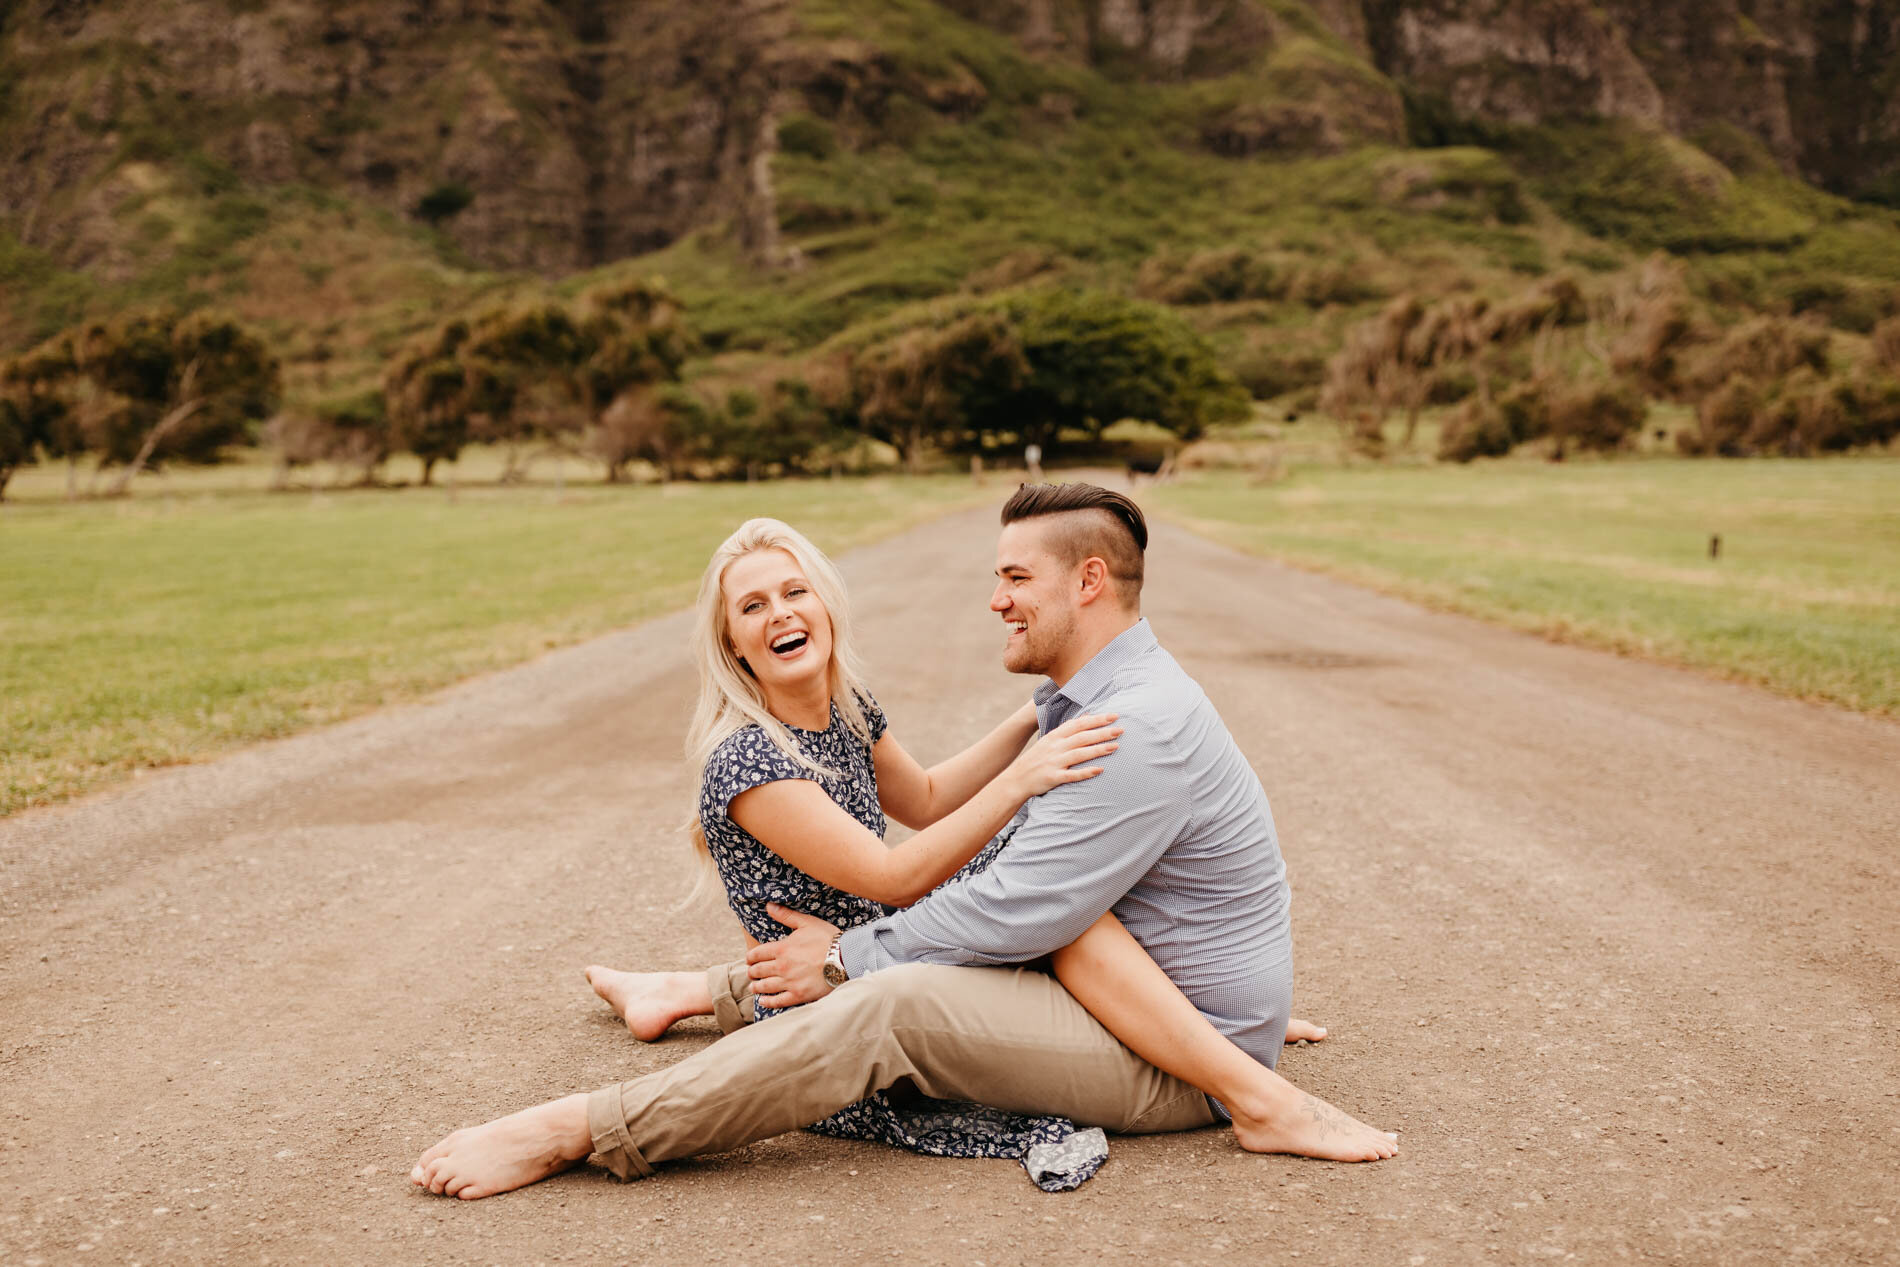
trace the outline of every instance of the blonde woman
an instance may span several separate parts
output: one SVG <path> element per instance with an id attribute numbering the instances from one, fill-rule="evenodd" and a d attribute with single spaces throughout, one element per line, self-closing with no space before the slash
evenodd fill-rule
<path id="1" fill-rule="evenodd" d="M 844 585 L 833 564 L 802 535 L 777 520 L 755 519 L 742 526 L 714 553 L 701 582 L 695 638 L 702 687 L 688 745 L 702 773 L 695 842 L 723 884 L 730 904 L 753 944 L 778 938 L 798 912 L 846 928 L 870 922 L 987 863 L 1009 839 L 1005 830 L 1026 800 L 1062 783 L 1097 777 L 1120 732 L 1112 715 L 1082 716 L 1038 738 L 1035 709 L 1028 704 L 963 753 L 926 770 L 892 736 L 858 669 Z M 1054 974 L 1123 1042 L 1152 1063 L 1217 1097 L 1237 1095 L 1239 1081 L 1274 1075 L 1218 1034 L 1110 914 L 1052 960 Z M 812 1127 L 825 1133 L 880 1140 L 939 1155 L 1016 1157 L 1046 1187 L 1070 1187 L 1092 1174 L 1104 1155 L 1096 1132 L 1078 1133 L 1069 1122 L 931 1103 L 921 1109 L 879 1093 Z M 638 1038 L 652 1039 L 686 1016 L 715 1015 L 726 1032 L 802 1000 L 786 997 L 752 998 L 744 961 L 702 973 L 628 973 L 594 965 L 587 978 Z M 887 813 L 917 833 L 895 848 L 882 842 Z M 1368 1160 L 1394 1151 L 1383 1135 L 1353 1145 Z M 1288 1041 L 1325 1032 L 1296 1019 L 1289 1024 Z"/>

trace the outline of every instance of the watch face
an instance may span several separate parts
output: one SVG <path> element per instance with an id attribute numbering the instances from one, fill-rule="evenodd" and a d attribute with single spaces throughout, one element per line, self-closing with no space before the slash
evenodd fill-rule
<path id="1" fill-rule="evenodd" d="M 824 976 L 827 983 L 835 987 L 843 984 L 847 978 L 842 967 L 828 962 L 823 969 Z"/>

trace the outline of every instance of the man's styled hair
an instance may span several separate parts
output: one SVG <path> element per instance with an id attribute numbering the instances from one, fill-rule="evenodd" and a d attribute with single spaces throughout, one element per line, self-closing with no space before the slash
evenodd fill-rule
<path id="1" fill-rule="evenodd" d="M 1023 484 L 1001 510 L 1001 523 L 1006 526 L 1023 520 L 1051 516 L 1063 517 L 1049 536 L 1049 545 L 1068 567 L 1091 556 L 1103 559 L 1125 606 L 1134 606 L 1140 595 L 1144 577 L 1144 552 L 1149 538 L 1143 511 L 1126 495 L 1083 482 L 1055 484 Z"/>

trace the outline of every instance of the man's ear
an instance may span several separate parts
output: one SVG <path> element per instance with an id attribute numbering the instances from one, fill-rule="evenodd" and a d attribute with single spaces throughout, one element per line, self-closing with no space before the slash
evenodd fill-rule
<path id="1" fill-rule="evenodd" d="M 1092 556 L 1083 561 L 1079 570 L 1078 600 L 1080 605 L 1086 606 L 1100 599 L 1111 591 L 1112 585 L 1105 560 Z"/>

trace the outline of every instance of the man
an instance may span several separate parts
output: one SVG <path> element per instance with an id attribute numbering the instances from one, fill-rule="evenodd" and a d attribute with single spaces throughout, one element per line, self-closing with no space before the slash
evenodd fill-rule
<path id="1" fill-rule="evenodd" d="M 1117 713 L 1125 732 L 1105 775 L 1057 787 L 1026 806 L 1009 841 L 986 870 L 885 919 L 844 932 L 793 911 L 778 916 L 794 931 L 748 955 L 754 992 L 769 1006 L 808 1003 L 768 1024 L 748 1026 L 669 1069 L 587 1095 L 571 1096 L 450 1136 L 424 1154 L 411 1177 L 430 1190 L 471 1199 L 522 1186 L 595 1153 L 620 1177 L 646 1176 L 656 1162 L 736 1147 L 809 1124 L 905 1078 L 927 1096 L 1063 1117 L 1125 1133 L 1193 1129 L 1229 1117 L 1244 1148 L 1366 1161 L 1394 1155 L 1392 1140 L 1273 1075 L 1287 1023 L 1292 979 L 1285 876 L 1264 792 L 1203 692 L 1159 645 L 1139 610 L 1148 529 L 1138 507 L 1125 496 L 1085 484 L 1025 486 L 1004 507 L 992 608 L 1008 625 L 1004 664 L 1013 672 L 1047 675 L 1035 696 L 1044 731 L 1083 713 Z M 1095 1019 L 1118 1006 L 1113 998 L 1078 1001 L 1045 973 L 1019 966 L 1066 947 L 1111 910 L 1187 998 L 1181 1022 L 1142 1039 L 1138 1056 Z M 1228 1038 L 1229 1058 L 1199 1065 L 1185 1055 L 1176 1032 L 1209 1022 Z"/>

